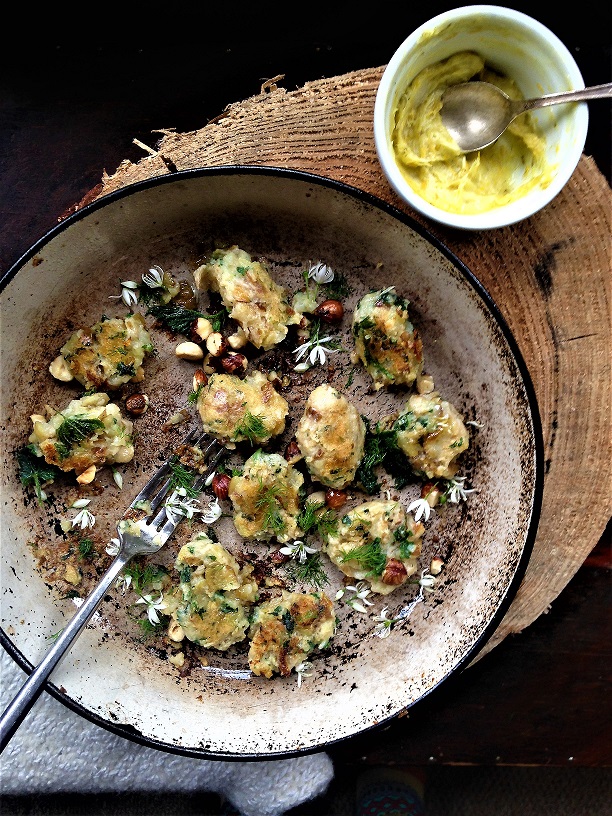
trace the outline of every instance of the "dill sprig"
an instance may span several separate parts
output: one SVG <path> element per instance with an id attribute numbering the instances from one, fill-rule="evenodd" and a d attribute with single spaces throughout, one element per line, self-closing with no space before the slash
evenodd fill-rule
<path id="1" fill-rule="evenodd" d="M 371 574 L 376 575 L 382 575 L 387 561 L 387 556 L 382 550 L 379 538 L 376 538 L 365 544 L 346 552 L 341 562 L 356 561 Z"/>
<path id="2" fill-rule="evenodd" d="M 132 562 L 125 566 L 123 572 L 125 576 L 131 577 L 131 585 L 134 591 L 138 594 L 143 594 L 156 583 L 160 583 L 167 574 L 165 568 L 160 565 L 154 564 L 148 564 L 144 566 L 136 562 Z"/>
<path id="3" fill-rule="evenodd" d="M 266 436 L 266 427 L 261 417 L 253 414 L 247 410 L 241 423 L 236 428 L 234 435 L 235 439 L 240 436 L 246 437 L 252 445 L 256 442 Z"/>
<path id="4" fill-rule="evenodd" d="M 46 500 L 46 496 L 41 485 L 53 482 L 61 472 L 56 466 L 47 464 L 44 458 L 37 456 L 32 445 L 26 445 L 14 453 L 18 464 L 18 471 L 20 482 L 25 486 L 33 486 L 39 504 L 41 504 Z"/>
<path id="5" fill-rule="evenodd" d="M 87 417 L 83 415 L 73 415 L 75 416 L 63 417 L 63 421 L 57 430 L 56 434 L 57 440 L 62 447 L 69 450 L 74 446 L 95 433 L 97 430 L 104 429 L 104 424 L 100 419 Z"/>
<path id="6" fill-rule="evenodd" d="M 304 535 L 309 533 L 318 534 L 325 538 L 336 532 L 337 526 L 337 514 L 331 509 L 326 507 L 325 502 L 307 502 L 297 517 L 297 525 Z"/>
<path id="7" fill-rule="evenodd" d="M 171 469 L 170 482 L 170 490 L 174 490 L 181 488 L 185 490 L 186 496 L 193 498 L 198 498 L 199 492 L 193 486 L 196 479 L 196 473 L 185 467 L 180 461 L 177 456 L 173 456 L 169 461 L 169 465 Z"/>
<path id="8" fill-rule="evenodd" d="M 322 562 L 321 554 L 317 552 L 308 556 L 305 561 L 292 560 L 286 565 L 286 570 L 291 580 L 309 585 L 321 589 L 330 582 L 329 578 L 323 567 Z"/>
<path id="9" fill-rule="evenodd" d="M 282 533 L 286 527 L 280 511 L 281 507 L 278 496 L 284 494 L 284 488 L 281 484 L 277 483 L 266 488 L 260 480 L 259 494 L 255 502 L 255 509 L 259 511 L 263 511 L 263 523 L 264 529 L 269 530 L 276 534 Z"/>

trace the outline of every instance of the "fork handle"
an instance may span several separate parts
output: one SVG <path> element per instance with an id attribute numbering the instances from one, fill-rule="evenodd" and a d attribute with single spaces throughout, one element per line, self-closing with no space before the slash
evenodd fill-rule
<path id="1" fill-rule="evenodd" d="M 120 552 L 110 566 L 96 587 L 86 599 L 58 637 L 53 646 L 40 663 L 31 673 L 21 689 L 4 711 L 0 719 L 0 753 L 2 752 L 40 695 L 48 678 L 63 656 L 88 622 L 99 605 L 107 591 L 130 559 L 130 556 Z"/>

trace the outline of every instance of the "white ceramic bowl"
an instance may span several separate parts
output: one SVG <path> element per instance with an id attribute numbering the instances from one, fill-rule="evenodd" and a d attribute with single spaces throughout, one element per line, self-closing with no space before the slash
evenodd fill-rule
<path id="1" fill-rule="evenodd" d="M 392 56 L 383 74 L 377 93 L 374 112 L 374 134 L 379 160 L 391 186 L 413 208 L 425 216 L 446 225 L 462 229 L 479 230 L 503 227 L 531 216 L 552 201 L 572 175 L 583 151 L 588 125 L 588 111 L 586 103 L 550 106 L 530 113 L 544 134 L 546 143 L 546 162 L 553 170 L 547 186 L 537 185 L 516 200 L 483 212 L 468 214 L 446 211 L 424 199 L 408 182 L 398 166 L 392 140 L 395 112 L 402 94 L 423 69 L 462 51 L 477 51 L 488 66 L 514 80 L 525 99 L 585 87 L 582 75 L 570 52 L 554 33 L 536 20 L 518 11 L 494 5 L 472 5 L 445 11 L 422 25 L 407 37 Z"/>

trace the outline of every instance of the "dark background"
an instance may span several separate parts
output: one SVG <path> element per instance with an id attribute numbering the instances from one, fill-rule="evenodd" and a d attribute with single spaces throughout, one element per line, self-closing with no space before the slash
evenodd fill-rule
<path id="1" fill-rule="evenodd" d="M 264 80 L 284 73 L 282 84 L 289 92 L 312 80 L 383 65 L 413 29 L 452 4 L 372 3 L 354 4 L 247 6 L 226 3 L 223 8 L 193 3 L 58 6 L 35 11 L 30 5 L 12 9 L 12 18 L 3 20 L 3 44 L 0 48 L 0 274 L 5 272 L 100 180 L 104 171 L 112 174 L 123 159 L 138 161 L 146 154 L 131 141 L 135 138 L 155 147 L 155 129 L 197 130 L 230 104 L 258 94 Z M 610 730 L 610 530 L 549 611 L 522 633 L 509 638 L 407 718 L 394 723 L 389 729 L 332 749 L 334 759 L 349 762 L 365 757 L 374 762 L 450 763 L 612 766 Z M 541 20 L 566 44 L 580 66 L 586 86 L 611 81 L 611 17 L 605 3 L 560 8 L 559 4 L 515 3 L 513 7 Z M 610 101 L 589 102 L 590 124 L 585 151 L 611 181 Z"/>
<path id="2" fill-rule="evenodd" d="M 377 2 L 362 6 L 353 3 L 249 5 L 243 3 L 107 4 L 103 6 L 56 4 L 53 11 L 11 7 L 11 25 L 5 23 L 0 58 L 0 272 L 4 272 L 73 205 L 98 183 L 104 170 L 112 174 L 123 159 L 137 161 L 146 155 L 131 141 L 135 138 L 155 147 L 154 129 L 173 128 L 180 132 L 199 129 L 229 105 L 259 93 L 262 81 L 283 73 L 282 86 L 291 91 L 313 80 L 386 64 L 397 47 L 414 28 L 454 4 Z M 608 3 L 562 8 L 556 3 L 515 3 L 512 7 L 534 17 L 547 26 L 566 44 L 580 67 L 586 86 L 610 81 L 612 26 Z M 590 123 L 585 152 L 593 156 L 604 176 L 611 180 L 610 103 L 605 100 L 589 103 Z"/>

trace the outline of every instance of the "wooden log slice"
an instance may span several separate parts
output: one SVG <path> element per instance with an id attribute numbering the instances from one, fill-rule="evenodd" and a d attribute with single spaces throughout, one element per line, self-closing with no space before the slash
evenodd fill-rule
<path id="1" fill-rule="evenodd" d="M 124 160 L 113 175 L 104 174 L 100 183 L 76 208 L 127 185 L 176 170 L 231 164 L 287 167 L 329 177 L 367 191 L 414 217 L 448 246 L 474 273 L 494 298 L 515 337 L 533 379 L 543 424 L 546 468 L 542 514 L 534 550 L 518 595 L 480 657 L 510 634 L 521 631 L 545 611 L 571 579 L 601 537 L 612 511 L 611 312 L 611 188 L 590 157 L 583 155 L 570 181 L 549 206 L 529 219 L 507 228 L 478 233 L 456 231 L 428 221 L 399 200 L 385 179 L 376 156 L 372 125 L 375 96 L 384 66 L 310 82 L 290 93 L 278 86 L 282 76 L 265 83 L 259 95 L 229 106 L 220 116 L 195 132 L 156 131 L 152 136 L 154 146 L 142 145 L 146 156 L 136 164 Z"/>

